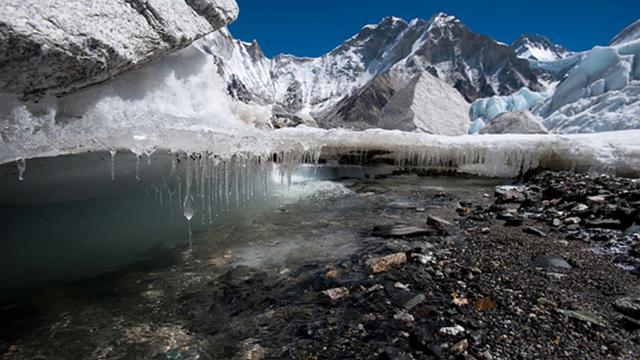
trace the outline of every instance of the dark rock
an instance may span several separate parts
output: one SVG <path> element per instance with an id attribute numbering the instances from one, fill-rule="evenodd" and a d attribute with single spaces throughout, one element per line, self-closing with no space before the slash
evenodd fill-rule
<path id="1" fill-rule="evenodd" d="M 512 218 L 506 220 L 504 225 L 507 226 L 519 226 L 523 225 L 524 221 L 524 219 L 520 218 Z"/>
<path id="2" fill-rule="evenodd" d="M 543 255 L 535 258 L 532 263 L 533 267 L 546 268 L 553 268 L 570 269 L 574 268 L 563 258 L 558 256 L 553 256 Z"/>
<path id="3" fill-rule="evenodd" d="M 627 297 L 621 298 L 615 301 L 613 305 L 616 310 L 625 315 L 632 317 L 636 319 L 640 319 L 640 298 Z"/>
<path id="4" fill-rule="evenodd" d="M 625 227 L 620 220 L 614 219 L 602 219 L 592 220 L 588 219 L 584 221 L 585 226 L 589 228 L 599 228 L 616 229 L 623 228 Z"/>
<path id="5" fill-rule="evenodd" d="M 500 186 L 495 189 L 496 203 L 517 203 L 525 201 L 526 198 L 521 187 L 509 186 Z"/>
<path id="6" fill-rule="evenodd" d="M 427 219 L 427 224 L 434 228 L 440 235 L 448 235 L 449 233 L 449 228 L 450 228 L 452 224 L 450 222 L 438 217 L 429 215 Z"/>
<path id="7" fill-rule="evenodd" d="M 403 307 L 407 310 L 410 310 L 416 306 L 422 303 L 426 300 L 426 296 L 423 294 L 418 294 L 405 303 Z"/>
<path id="8" fill-rule="evenodd" d="M 530 234 L 540 237 L 546 237 L 547 235 L 546 233 L 536 228 L 532 227 L 527 227 L 523 229 L 524 232 Z"/>

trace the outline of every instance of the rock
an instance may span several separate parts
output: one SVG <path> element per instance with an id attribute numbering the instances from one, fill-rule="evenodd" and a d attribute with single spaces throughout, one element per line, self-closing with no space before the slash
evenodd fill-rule
<path id="1" fill-rule="evenodd" d="M 500 186 L 495 188 L 496 203 L 500 204 L 501 203 L 510 203 L 514 202 L 516 203 L 525 201 L 525 196 L 523 192 L 525 190 L 521 187 L 515 186 Z"/>
<path id="2" fill-rule="evenodd" d="M 425 265 L 429 263 L 434 260 L 434 258 L 432 254 L 431 254 L 411 253 L 410 258 L 411 260 L 419 263 L 423 265 Z"/>
<path id="3" fill-rule="evenodd" d="M 536 228 L 532 227 L 527 227 L 523 229 L 523 232 L 534 235 L 540 237 L 546 237 L 547 235 L 546 233 Z"/>
<path id="4" fill-rule="evenodd" d="M 454 325 L 456 326 L 446 327 L 440 328 L 439 333 L 444 335 L 455 336 L 465 332 L 465 328 L 459 325 Z"/>
<path id="5" fill-rule="evenodd" d="M 452 224 L 450 222 L 438 217 L 434 216 L 428 216 L 427 220 L 427 224 L 431 226 L 441 235 L 448 235 L 449 233 L 448 229 L 450 228 Z"/>
<path id="6" fill-rule="evenodd" d="M 588 211 L 589 209 L 590 208 L 586 205 L 584 204 L 578 204 L 570 210 L 573 211 L 571 212 L 578 214 L 580 214 Z"/>
<path id="7" fill-rule="evenodd" d="M 640 298 L 624 297 L 626 298 L 621 298 L 615 301 L 613 305 L 616 310 L 625 315 L 632 317 L 636 319 L 640 319 Z"/>
<path id="8" fill-rule="evenodd" d="M 390 267 L 406 263 L 407 259 L 406 254 L 402 252 L 391 254 L 386 256 L 373 258 L 366 261 L 366 263 L 370 269 L 373 273 L 377 273 L 386 272 Z"/>
<path id="9" fill-rule="evenodd" d="M 407 225 L 383 225 L 374 227 L 373 232 L 373 236 L 384 237 L 400 238 L 411 237 L 415 237 L 422 236 L 430 234 L 430 230 L 422 227 Z"/>
<path id="10" fill-rule="evenodd" d="M 479 231 L 483 234 L 487 234 L 490 233 L 491 229 L 490 231 L 490 228 L 486 227 L 483 228 Z"/>
<path id="11" fill-rule="evenodd" d="M 397 91 L 382 109 L 378 127 L 385 129 L 410 131 L 414 131 L 432 134 L 454 136 L 468 134 L 469 126 L 469 104 L 455 88 L 424 70 L 405 86 Z"/>
<path id="12" fill-rule="evenodd" d="M 506 219 L 504 225 L 507 226 L 511 226 L 515 227 L 516 226 L 520 226 L 524 223 L 524 219 L 517 217 L 513 217 L 515 218 Z"/>
<path id="13" fill-rule="evenodd" d="M 425 295 L 421 293 L 412 298 L 403 305 L 404 309 L 409 310 L 413 309 L 413 308 L 422 303 L 426 300 L 426 296 Z"/>
<path id="14" fill-rule="evenodd" d="M 556 309 L 557 312 L 566 316 L 572 319 L 592 324 L 601 327 L 607 327 L 606 322 L 594 314 L 587 311 L 577 310 Z"/>
<path id="15" fill-rule="evenodd" d="M 591 228 L 599 228 L 616 229 L 623 228 L 625 227 L 620 220 L 614 219 L 601 219 L 593 220 L 589 219 L 584 221 L 584 223 L 586 227 Z"/>
<path id="16" fill-rule="evenodd" d="M 560 227 L 563 223 L 560 219 L 556 218 L 554 218 L 551 223 L 552 226 L 558 228 L 556 227 Z"/>
<path id="17" fill-rule="evenodd" d="M 466 351 L 467 347 L 468 347 L 469 343 L 468 339 L 464 339 L 454 344 L 451 348 L 451 352 L 455 354 L 461 354 Z"/>
<path id="18" fill-rule="evenodd" d="M 403 321 L 408 323 L 413 322 L 415 320 L 413 316 L 406 311 L 404 310 L 400 310 L 402 311 L 398 311 L 394 316 L 394 319 L 397 320 Z"/>
<path id="19" fill-rule="evenodd" d="M 600 204 L 606 204 L 608 201 L 609 195 L 598 195 L 594 196 L 588 196 L 587 198 L 587 202 L 593 204 L 599 205 Z"/>
<path id="20" fill-rule="evenodd" d="M 347 288 L 343 287 L 337 287 L 339 288 L 335 288 L 322 291 L 322 293 L 329 297 L 332 300 L 337 300 L 342 298 L 348 295 L 349 294 L 349 290 Z"/>
<path id="21" fill-rule="evenodd" d="M 533 114 L 527 110 L 517 110 L 519 111 L 507 112 L 497 116 L 487 124 L 480 130 L 480 134 L 546 134 L 549 132 L 543 124 L 543 119 Z"/>
<path id="22" fill-rule="evenodd" d="M 572 269 L 572 267 L 564 258 L 557 256 L 548 256 L 544 255 L 536 257 L 533 261 L 533 266 L 541 268 L 555 268 L 568 269 Z"/>
<path id="23" fill-rule="evenodd" d="M 564 220 L 564 223 L 567 224 L 571 225 L 572 224 L 578 224 L 582 221 L 581 218 L 577 217 L 569 217 Z"/>
<path id="24" fill-rule="evenodd" d="M 60 0 L 4 0 L 0 6 L 0 21 L 2 28 L 0 35 L 0 92 L 17 93 L 21 99 L 37 99 L 45 94 L 58 95 L 101 82 L 187 46 L 197 39 L 222 27 L 236 19 L 239 10 L 235 0 L 107 0 L 95 2 Z"/>

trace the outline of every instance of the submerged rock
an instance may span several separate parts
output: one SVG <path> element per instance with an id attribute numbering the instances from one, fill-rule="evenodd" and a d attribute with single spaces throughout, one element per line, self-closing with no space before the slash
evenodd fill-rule
<path id="1" fill-rule="evenodd" d="M 5 0 L 0 7 L 0 92 L 16 93 L 22 98 L 37 98 L 46 94 L 59 95 L 109 79 L 122 72 L 139 67 L 144 64 L 187 46 L 197 39 L 224 26 L 236 19 L 239 10 L 235 0 L 178 0 L 174 1 L 152 0 L 109 0 L 97 2 L 86 2 L 74 0 Z"/>

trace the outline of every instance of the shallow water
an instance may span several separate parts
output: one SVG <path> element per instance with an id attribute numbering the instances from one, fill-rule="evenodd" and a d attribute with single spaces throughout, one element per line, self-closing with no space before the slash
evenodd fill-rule
<path id="1" fill-rule="evenodd" d="M 425 211 L 447 218 L 455 217 L 454 209 L 441 206 L 443 197 L 453 197 L 458 200 L 482 201 L 484 193 L 490 193 L 495 185 L 505 181 L 478 178 L 420 177 L 413 175 L 392 176 L 380 179 L 351 178 L 339 181 L 313 180 L 303 172 L 289 189 L 282 187 L 271 192 L 272 200 L 253 207 L 249 206 L 231 211 L 224 222 L 199 227 L 194 233 L 191 246 L 186 240 L 185 227 L 174 242 L 142 249 L 136 257 L 127 257 L 128 264 L 117 267 L 105 267 L 88 277 L 76 281 L 63 280 L 36 286 L 13 286 L 0 307 L 0 350 L 7 359 L 57 358 L 117 359 L 134 358 L 182 359 L 219 358 L 213 354 L 206 335 L 187 330 L 188 303 L 180 300 L 187 294 L 211 287 L 220 277 L 239 276 L 233 269 L 249 269 L 281 274 L 295 273 L 309 264 L 328 264 L 354 256 L 358 257 L 376 242 L 368 235 L 374 225 L 423 221 Z M 351 169 L 347 171 L 321 171 L 317 178 L 333 178 L 351 174 L 363 175 L 363 169 Z M 33 249 L 34 263 L 38 263 L 38 249 Z M 48 255 L 56 248 L 50 245 L 46 251 Z M 4 272 L 3 277 L 12 277 L 11 272 Z M 78 267 L 69 270 L 77 273 Z M 23 254 L 21 260 L 30 256 Z"/>

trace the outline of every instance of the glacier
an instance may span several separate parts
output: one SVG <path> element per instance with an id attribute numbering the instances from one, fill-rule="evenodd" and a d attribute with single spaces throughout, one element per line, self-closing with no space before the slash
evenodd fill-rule
<path id="1" fill-rule="evenodd" d="M 511 112 L 519 110 L 529 110 L 549 96 L 549 92 L 536 92 L 524 87 L 511 95 L 505 96 L 495 96 L 487 98 L 479 99 L 473 102 L 469 111 L 469 116 L 472 123 L 470 130 L 471 134 L 477 133 L 483 128 L 485 124 L 492 120 L 499 115 L 507 112 Z"/>

